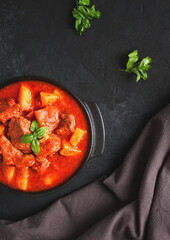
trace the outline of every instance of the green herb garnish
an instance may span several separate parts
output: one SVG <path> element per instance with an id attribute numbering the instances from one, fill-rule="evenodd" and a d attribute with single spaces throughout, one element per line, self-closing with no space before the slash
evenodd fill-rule
<path id="1" fill-rule="evenodd" d="M 35 119 L 31 124 L 30 128 L 31 132 L 33 132 L 33 134 L 31 133 L 27 134 L 24 134 L 20 139 L 21 142 L 25 144 L 30 143 L 30 146 L 32 150 L 35 154 L 39 154 L 40 152 L 40 143 L 38 139 L 41 139 L 46 134 L 47 128 L 48 127 L 43 127 L 39 128 L 39 125 L 37 121 Z"/>
<path id="2" fill-rule="evenodd" d="M 38 129 L 39 129 L 39 123 L 35 120 L 33 120 L 31 125 L 30 128 L 31 131 L 34 132 Z"/>
<path id="3" fill-rule="evenodd" d="M 129 58 L 126 67 L 126 69 L 124 70 L 121 69 L 121 71 L 124 71 L 129 73 L 133 73 L 137 75 L 136 81 L 137 83 L 140 79 L 141 78 L 145 80 L 146 80 L 148 76 L 146 71 L 152 68 L 150 64 L 152 59 L 151 58 L 147 56 L 147 57 L 140 61 L 139 62 L 138 50 L 136 50 L 132 52 L 128 55 Z"/>
<path id="4" fill-rule="evenodd" d="M 30 146 L 32 150 L 35 154 L 39 154 L 40 152 L 40 143 L 35 137 L 32 142 L 31 141 Z"/>
<path id="5" fill-rule="evenodd" d="M 77 8 L 74 8 L 72 12 L 74 18 L 76 19 L 75 24 L 75 28 L 77 32 L 81 35 L 84 30 L 91 27 L 90 20 L 93 20 L 91 19 L 95 18 L 99 19 L 101 14 L 100 11 L 96 11 L 95 9 L 95 5 L 94 5 L 91 7 L 89 7 L 90 3 L 90 0 L 77 0 Z"/>

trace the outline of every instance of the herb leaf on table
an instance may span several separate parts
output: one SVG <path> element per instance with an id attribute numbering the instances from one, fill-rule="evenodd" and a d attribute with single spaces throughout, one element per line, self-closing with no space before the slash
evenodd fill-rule
<path id="1" fill-rule="evenodd" d="M 138 82 L 141 78 L 145 80 L 146 80 L 148 76 L 147 75 L 147 70 L 151 69 L 151 65 L 150 64 L 152 59 L 149 57 L 148 56 L 143 59 L 144 60 L 139 61 L 139 59 L 138 50 L 136 50 L 132 52 L 127 56 L 129 57 L 128 61 L 126 65 L 126 69 L 124 70 L 121 69 L 121 71 L 124 71 L 129 73 L 133 73 L 137 75 L 136 82 Z"/>
<path id="2" fill-rule="evenodd" d="M 99 19 L 101 14 L 100 11 L 96 11 L 95 9 L 95 5 L 94 5 L 91 7 L 89 7 L 90 3 L 90 0 L 78 0 L 77 3 L 77 7 L 73 9 L 72 13 L 74 18 L 76 19 L 75 24 L 75 28 L 77 32 L 78 32 L 81 36 L 85 29 L 86 29 L 91 27 L 90 20 L 93 20 L 91 19 L 95 18 Z"/>

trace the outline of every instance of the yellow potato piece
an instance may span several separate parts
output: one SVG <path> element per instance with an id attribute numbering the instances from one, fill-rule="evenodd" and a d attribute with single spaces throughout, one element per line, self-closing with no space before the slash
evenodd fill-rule
<path id="1" fill-rule="evenodd" d="M 55 103 L 58 98 L 59 97 L 54 94 L 46 92 L 40 92 L 40 97 L 43 108 L 44 107 L 52 104 Z"/>
<path id="2" fill-rule="evenodd" d="M 18 169 L 17 180 L 16 178 L 17 187 L 21 190 L 26 190 L 27 188 L 28 183 L 29 171 L 27 167 L 20 169 Z"/>
<path id="3" fill-rule="evenodd" d="M 83 130 L 79 128 L 76 128 L 75 132 L 73 133 L 70 139 L 70 142 L 74 147 L 77 146 L 78 143 L 80 142 L 86 131 Z"/>
<path id="4" fill-rule="evenodd" d="M 20 88 L 19 95 L 19 105 L 21 106 L 22 110 L 29 111 L 31 109 L 32 105 L 32 93 L 30 89 L 24 85 L 22 84 Z"/>
<path id="5" fill-rule="evenodd" d="M 60 99 L 62 99 L 63 98 L 61 93 L 60 93 L 58 89 L 56 89 L 52 92 Z"/>
<path id="6" fill-rule="evenodd" d="M 3 171 L 8 183 L 11 182 L 12 178 L 13 179 L 15 171 L 15 167 L 11 166 L 4 166 L 3 169 Z"/>
<path id="7" fill-rule="evenodd" d="M 65 141 L 62 142 L 62 147 L 60 151 L 60 154 L 64 156 L 75 156 L 73 155 L 77 154 L 81 152 L 82 151 L 72 146 L 69 142 Z"/>
<path id="8" fill-rule="evenodd" d="M 46 176 L 44 179 L 45 186 L 46 185 L 50 185 L 52 183 L 53 179 L 51 176 Z"/>

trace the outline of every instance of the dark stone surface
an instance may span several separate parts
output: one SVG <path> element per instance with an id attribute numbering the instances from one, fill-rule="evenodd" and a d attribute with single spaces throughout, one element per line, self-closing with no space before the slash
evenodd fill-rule
<path id="1" fill-rule="evenodd" d="M 63 84 L 77 94 L 82 100 L 93 100 L 97 102 L 102 112 L 106 128 L 106 145 L 104 155 L 91 160 L 75 181 L 64 189 L 56 193 L 44 197 L 36 198 L 18 196 L 0 189 L 0 218 L 14 220 L 29 216 L 45 208 L 55 200 L 93 181 L 104 174 L 108 174 L 121 164 L 125 155 L 134 142 L 147 121 L 170 101 L 170 59 L 169 55 L 170 47 L 170 0 L 143 0 L 139 1 L 129 0 L 91 0 L 102 13 L 101 19 L 92 21 L 92 27 L 85 32 L 80 38 L 74 30 L 74 21 L 71 14 L 75 1 L 67 0 L 31 0 L 27 1 L 19 0 L 12 1 L 8 0 L 0 0 L 0 79 L 1 83 L 15 77 L 34 75 L 51 78 Z M 120 68 L 124 68 L 127 60 L 127 53 L 137 48 L 142 58 L 148 55 L 153 58 L 152 68 L 149 72 L 149 78 L 145 81 L 135 82 L 135 77 L 119 71 Z"/>

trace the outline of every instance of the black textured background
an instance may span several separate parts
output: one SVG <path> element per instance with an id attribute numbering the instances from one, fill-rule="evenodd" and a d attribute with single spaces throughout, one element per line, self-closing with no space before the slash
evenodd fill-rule
<path id="1" fill-rule="evenodd" d="M 83 100 L 93 100 L 97 102 L 102 112 L 106 128 L 106 145 L 104 155 L 91 160 L 76 180 L 70 185 L 59 192 L 45 197 L 35 198 L 20 196 L 0 190 L 0 218 L 14 220 L 29 216 L 43 209 L 57 199 L 91 182 L 104 174 L 108 174 L 121 164 L 125 155 L 148 120 L 170 101 L 170 0 L 90 0 L 102 14 L 101 19 L 92 21 L 92 27 L 85 32 L 81 37 L 77 35 L 74 29 L 74 21 L 71 13 L 75 0 L 14 0 L 0 0 L 0 82 L 4 82 L 11 78 L 23 76 L 34 75 L 51 78 L 63 84 L 74 92 Z M 135 82 L 135 77 L 119 71 L 120 68 L 124 68 L 127 60 L 127 54 L 134 49 L 139 49 L 139 54 L 142 58 L 148 55 L 153 58 L 152 68 L 149 72 L 149 78 L 145 81 Z"/>

